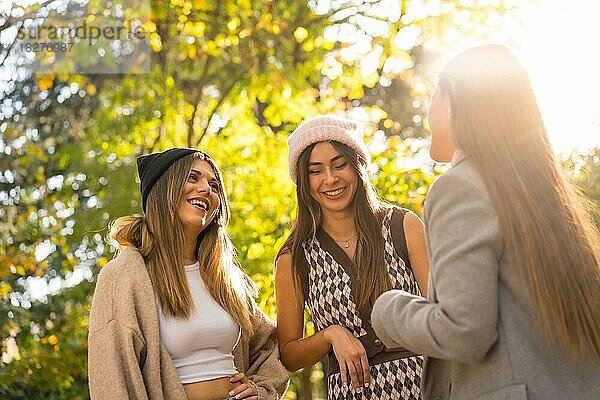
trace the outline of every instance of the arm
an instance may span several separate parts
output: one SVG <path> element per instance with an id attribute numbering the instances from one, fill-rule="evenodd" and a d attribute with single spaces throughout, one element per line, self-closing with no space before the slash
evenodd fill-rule
<path id="1" fill-rule="evenodd" d="M 294 284 L 291 268 L 291 255 L 287 252 L 278 258 L 276 262 L 275 289 L 277 308 L 277 327 L 281 353 L 281 358 L 283 363 L 289 371 L 293 372 L 305 367 L 316 363 L 331 351 L 331 345 L 324 330 L 303 339 L 304 315 L 304 298 L 301 288 Z"/>
<path id="2" fill-rule="evenodd" d="M 501 250 L 501 236 L 495 211 L 482 184 L 455 174 L 440 178 L 431 190 L 426 207 L 426 220 L 428 244 L 431 263 L 431 280 L 436 302 L 431 303 L 420 297 L 401 291 L 392 291 L 382 294 L 374 306 L 372 320 L 375 331 L 388 347 L 402 346 L 432 357 L 463 362 L 471 362 L 483 359 L 497 338 L 498 301 L 497 297 L 498 277 L 498 260 Z"/>
<path id="3" fill-rule="evenodd" d="M 303 337 L 304 315 L 304 298 L 301 288 L 295 285 L 291 269 L 291 255 L 287 253 L 280 256 L 276 262 L 276 290 L 277 312 L 277 326 L 283 364 L 291 371 L 295 371 L 301 368 L 317 363 L 333 349 L 340 366 L 341 377 L 343 382 L 347 382 L 347 370 L 352 378 L 352 384 L 357 388 L 370 381 L 369 370 L 366 352 L 360 341 L 344 327 L 337 325 L 333 325 L 308 337 Z"/>
<path id="4" fill-rule="evenodd" d="M 88 345 L 88 369 L 89 387 L 91 399 L 108 399 L 125 398 L 148 399 L 139 362 L 144 357 L 145 347 L 144 340 L 132 330 L 122 326 L 113 316 L 113 306 L 112 285 L 115 278 L 109 275 L 110 266 L 106 265 L 99 275 L 93 298 L 90 315 Z"/>
<path id="5" fill-rule="evenodd" d="M 404 231 L 411 265 L 420 290 L 423 297 L 427 299 L 428 291 L 429 263 L 425 237 L 424 225 L 417 215 L 411 212 L 407 212 L 404 217 L 403 222 Z"/>

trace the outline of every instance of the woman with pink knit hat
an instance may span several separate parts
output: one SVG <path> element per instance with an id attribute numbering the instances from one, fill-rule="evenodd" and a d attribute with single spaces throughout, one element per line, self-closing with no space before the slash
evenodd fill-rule
<path id="1" fill-rule="evenodd" d="M 418 216 L 404 209 L 383 204 L 376 196 L 367 173 L 370 156 L 361 136 L 356 122 L 328 115 L 310 119 L 298 127 L 288 139 L 290 176 L 296 185 L 297 201 L 297 217 L 291 233 L 278 253 L 276 261 L 276 284 L 278 332 L 282 362 L 290 372 L 311 365 L 328 355 L 328 399 L 419 399 L 423 358 L 402 348 L 387 349 L 375 334 L 370 322 L 371 306 L 381 293 L 394 288 L 425 296 L 427 290 L 428 264 L 423 225 Z M 310 309 L 317 333 L 303 338 L 305 305 Z"/>

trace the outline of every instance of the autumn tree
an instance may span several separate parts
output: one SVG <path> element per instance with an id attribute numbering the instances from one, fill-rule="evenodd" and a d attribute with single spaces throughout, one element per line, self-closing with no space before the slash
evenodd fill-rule
<path id="1" fill-rule="evenodd" d="M 69 61 L 45 53 L 41 61 L 52 73 L 39 73 L 19 49 L 16 31 L 25 24 L 61 11 L 61 2 L 48 1 L 26 8 L 15 5 L 0 20 L 0 25 L 6 33 L 13 29 L 14 39 L 2 49 L 0 71 L 0 284 L 0 328 L 2 332 L 2 363 L 0 369 L 0 398 L 87 398 L 86 354 L 87 318 L 96 272 L 112 257 L 113 249 L 105 240 L 106 226 L 114 217 L 141 212 L 135 172 L 135 156 L 173 146 L 199 147 L 210 153 L 222 167 L 233 214 L 230 231 L 244 266 L 261 288 L 259 305 L 274 316 L 273 258 L 290 228 L 294 206 L 294 188 L 287 175 L 287 135 L 301 120 L 320 113 L 343 113 L 364 122 L 366 139 L 374 158 L 373 177 L 381 197 L 421 212 L 426 191 L 438 171 L 424 153 L 424 108 L 428 86 L 424 66 L 428 56 L 422 44 L 442 35 L 443 27 L 457 23 L 451 17 L 460 12 L 465 25 L 481 22 L 490 13 L 507 13 L 503 6 L 469 6 L 460 1 L 440 1 L 437 8 L 425 7 L 419 1 L 319 1 L 225 0 L 221 1 L 151 0 L 147 18 L 139 17 L 149 45 L 150 64 L 147 73 L 107 74 L 68 74 Z M 323 372 L 309 368 L 293 378 L 289 398 L 322 395 L 323 387 L 311 385 Z M 135 14 L 143 5 L 89 0 L 89 15 Z M 106 50 L 98 42 L 80 50 L 88 62 Z M 103 63 L 118 63 L 121 56 L 108 53 Z"/>

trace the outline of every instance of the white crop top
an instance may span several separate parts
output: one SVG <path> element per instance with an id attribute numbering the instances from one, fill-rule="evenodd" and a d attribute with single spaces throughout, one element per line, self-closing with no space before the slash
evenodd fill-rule
<path id="1" fill-rule="evenodd" d="M 199 272 L 199 263 L 185 266 L 189 287 L 196 308 L 188 320 L 165 317 L 159 304 L 158 308 L 159 314 L 161 340 L 167 349 L 175 366 L 182 384 L 204 381 L 224 377 L 228 377 L 238 373 L 234 365 L 233 349 L 239 340 L 241 332 L 240 327 L 220 305 L 210 295 Z"/>

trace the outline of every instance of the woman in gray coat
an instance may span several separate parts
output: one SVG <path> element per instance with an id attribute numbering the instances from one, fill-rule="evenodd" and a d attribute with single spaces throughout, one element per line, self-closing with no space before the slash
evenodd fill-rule
<path id="1" fill-rule="evenodd" d="M 433 159 L 444 162 L 452 161 L 452 168 L 434 184 L 428 196 L 424 213 L 430 261 L 429 295 L 426 299 L 397 290 L 382 293 L 373 308 L 372 326 L 388 348 L 403 346 L 426 356 L 421 392 L 425 399 L 600 399 L 600 236 L 591 218 L 589 202 L 567 181 L 554 155 L 526 72 L 508 49 L 498 44 L 471 48 L 453 59 L 443 68 L 428 115 L 432 136 L 430 153 Z"/>

